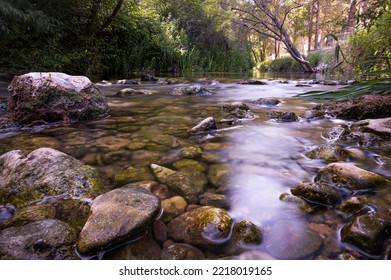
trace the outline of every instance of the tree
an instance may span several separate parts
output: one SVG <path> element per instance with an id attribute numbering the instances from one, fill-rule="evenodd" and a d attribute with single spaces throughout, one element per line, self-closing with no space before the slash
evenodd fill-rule
<path id="1" fill-rule="evenodd" d="M 290 4 L 284 1 L 285 5 L 281 5 L 280 1 L 276 1 L 274 8 L 273 5 L 273 1 L 269 0 L 255 0 L 251 1 L 246 1 L 240 5 L 237 1 L 222 2 L 223 6 L 227 7 L 236 13 L 235 23 L 242 25 L 258 33 L 274 39 L 278 42 L 282 42 L 284 45 L 288 53 L 300 64 L 304 71 L 312 73 L 317 71 L 316 70 L 309 61 L 306 60 L 293 43 L 285 25 L 288 15 L 294 10 L 302 7 L 302 5 L 297 1 Z M 276 8 L 278 8 L 281 12 L 277 13 Z"/>

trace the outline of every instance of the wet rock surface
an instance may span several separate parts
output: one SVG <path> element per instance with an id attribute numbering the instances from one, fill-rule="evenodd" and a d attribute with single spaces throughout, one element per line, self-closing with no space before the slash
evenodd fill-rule
<path id="1" fill-rule="evenodd" d="M 189 86 L 185 87 L 179 87 L 175 88 L 168 93 L 170 95 L 175 95 L 184 96 L 188 95 L 201 96 L 205 96 L 212 95 L 212 92 L 206 88 L 201 86 Z"/>
<path id="2" fill-rule="evenodd" d="M 311 183 L 309 182 L 307 183 L 302 183 L 291 189 L 292 194 L 303 198 L 308 201 L 313 203 L 317 203 L 327 205 L 333 205 L 337 204 L 340 200 L 340 198 L 336 190 L 333 188 L 324 184 Z"/>
<path id="3" fill-rule="evenodd" d="M 163 249 L 161 256 L 162 261 L 163 260 L 201 260 L 205 259 L 205 256 L 203 252 L 199 249 L 191 245 L 183 243 L 175 243 L 171 245 L 170 245 Z"/>
<path id="4" fill-rule="evenodd" d="M 8 88 L 10 95 L 8 99 L 9 110 L 9 114 L 13 120 L 22 123 L 30 123 L 41 120 L 49 122 L 63 121 L 66 122 L 70 121 L 89 120 L 101 117 L 107 115 L 108 111 L 108 106 L 105 97 L 100 91 L 87 77 L 81 76 L 72 76 L 62 73 L 55 73 L 34 72 L 15 77 Z"/>
<path id="5" fill-rule="evenodd" d="M 84 255 L 90 255 L 109 248 L 122 242 L 131 240 L 143 235 L 151 224 L 160 211 L 160 200 L 142 187 L 130 187 L 113 190 L 97 197 L 93 202 L 91 208 L 91 214 L 80 233 L 77 245 L 79 252 Z"/>
<path id="6" fill-rule="evenodd" d="M 0 203 L 12 203 L 16 205 L 24 205 L 29 202 L 42 199 L 45 196 L 49 196 L 65 194 L 76 198 L 80 198 L 86 196 L 90 193 L 98 192 L 101 187 L 101 182 L 96 169 L 86 165 L 76 159 L 61 152 L 50 148 L 41 148 L 29 153 L 19 150 L 10 151 L 0 157 Z"/>
<path id="7" fill-rule="evenodd" d="M 74 253 L 72 247 L 77 238 L 76 231 L 67 224 L 63 222 L 53 219 L 46 219 L 44 220 L 36 221 L 20 227 L 10 227 L 0 232 L 0 259 L 29 260 L 48 260 L 77 259 L 77 257 Z"/>
<path id="8" fill-rule="evenodd" d="M 382 251 L 384 246 L 384 242 L 385 238 L 390 237 L 391 233 L 391 220 L 389 216 L 388 217 L 375 213 L 367 213 L 369 214 L 360 215 L 353 217 L 348 223 L 341 231 L 342 241 L 354 246 L 364 251 L 369 254 L 374 255 L 379 255 Z"/>
<path id="9" fill-rule="evenodd" d="M 362 169 L 350 163 L 333 163 L 328 165 L 324 168 L 320 170 L 315 178 L 315 182 L 333 184 L 339 188 L 344 188 L 353 191 L 358 191 L 373 190 L 380 189 L 391 186 L 391 182 L 382 176 L 378 174 Z"/>
<path id="10" fill-rule="evenodd" d="M 222 209 L 206 206 L 204 206 L 185 213 L 172 220 L 168 225 L 168 237 L 178 242 L 182 242 L 198 246 L 218 245 L 219 244 L 226 241 L 230 234 L 233 221 L 228 212 Z"/>
<path id="11" fill-rule="evenodd" d="M 205 132 L 212 131 L 217 129 L 216 123 L 213 117 L 209 117 L 203 120 L 195 126 L 188 130 L 188 132 L 193 133 Z"/>

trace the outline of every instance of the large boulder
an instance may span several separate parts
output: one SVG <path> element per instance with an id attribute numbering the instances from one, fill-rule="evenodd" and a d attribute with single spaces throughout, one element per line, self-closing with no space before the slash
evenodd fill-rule
<path id="1" fill-rule="evenodd" d="M 31 123 L 35 121 L 42 120 L 47 122 L 89 120 L 101 117 L 107 115 L 109 109 L 105 97 L 100 91 L 87 77 L 81 76 L 72 76 L 62 73 L 51 73 L 34 72 L 15 77 L 8 88 L 10 94 L 8 99 L 9 109 L 9 113 L 12 119 L 21 123 Z"/>
<path id="2" fill-rule="evenodd" d="M 123 187 L 125 188 L 116 189 L 99 196 L 93 202 L 91 208 L 91 214 L 80 233 L 77 247 L 80 253 L 84 255 L 90 255 L 110 248 L 123 242 L 132 240 L 145 234 L 146 231 L 160 212 L 160 200 L 145 189 L 141 187 Z"/>
<path id="3" fill-rule="evenodd" d="M 364 133 L 372 133 L 387 139 L 391 138 L 391 116 L 390 118 L 374 119 L 369 119 L 356 122 L 353 124 L 352 128 Z"/>
<path id="4" fill-rule="evenodd" d="M 77 238 L 76 231 L 67 224 L 61 221 L 53 219 L 46 219 L 44 220 L 36 221 L 20 227 L 10 227 L 0 232 L 0 259 L 33 260 L 31 259 L 45 260 L 56 259 L 54 260 L 67 259 L 77 259 L 77 257 L 74 253 L 72 247 Z"/>
<path id="5" fill-rule="evenodd" d="M 178 242 L 183 242 L 198 246 L 205 246 L 221 244 L 229 238 L 233 221 L 227 211 L 223 209 L 208 206 L 204 206 L 185 213 L 177 217 L 168 224 L 168 237 Z"/>
<path id="6" fill-rule="evenodd" d="M 94 193 L 99 192 L 101 185 L 97 170 L 91 166 L 85 165 L 80 161 L 59 151 L 49 148 L 40 148 L 29 153 L 19 150 L 14 150 L 0 156 L 0 204 L 11 203 L 18 206 L 28 204 L 29 202 L 39 200 L 46 196 L 63 195 L 69 195 L 74 198 L 80 198 L 94 195 Z"/>

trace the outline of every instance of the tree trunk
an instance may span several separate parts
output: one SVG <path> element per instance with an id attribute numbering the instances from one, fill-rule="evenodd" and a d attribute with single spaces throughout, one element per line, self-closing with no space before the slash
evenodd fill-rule
<path id="1" fill-rule="evenodd" d="M 343 29 L 343 30 L 345 34 L 349 34 L 353 32 L 355 25 L 355 17 L 357 10 L 357 0 L 351 0 L 350 2 L 350 6 L 349 10 L 348 17 L 347 21 Z"/>
<path id="2" fill-rule="evenodd" d="M 314 50 L 317 50 L 319 47 L 319 25 L 320 9 L 320 5 L 319 0 L 317 0 L 316 3 L 316 16 L 315 33 L 314 46 Z"/>
<path id="3" fill-rule="evenodd" d="M 112 13 L 104 22 L 101 27 L 100 33 L 102 33 L 106 28 L 110 26 L 114 19 L 117 15 L 121 8 L 124 1 L 125 0 L 118 0 L 117 4 Z"/>
<path id="4" fill-rule="evenodd" d="M 308 39 L 308 52 L 311 51 L 312 36 L 313 30 L 313 9 L 314 11 L 313 1 L 311 1 L 309 9 L 309 22 Z"/>

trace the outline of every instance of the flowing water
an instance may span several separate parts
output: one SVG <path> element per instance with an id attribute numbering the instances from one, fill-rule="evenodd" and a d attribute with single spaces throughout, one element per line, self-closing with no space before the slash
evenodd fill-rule
<path id="1" fill-rule="evenodd" d="M 181 158 L 179 153 L 183 147 L 195 145 L 201 146 L 203 150 L 202 156 L 196 159 L 209 167 L 216 164 L 226 164 L 230 167 L 228 196 L 229 204 L 228 211 L 236 221 L 247 219 L 259 226 L 267 237 L 261 245 L 248 249 L 254 258 L 268 251 L 268 232 L 277 220 L 292 220 L 299 221 L 320 234 L 325 240 L 321 250 L 306 258 L 337 259 L 339 255 L 350 249 L 340 242 L 339 233 L 344 217 L 334 209 L 325 207 L 314 214 L 307 214 L 288 206 L 279 199 L 281 194 L 290 192 L 291 188 L 304 181 L 311 181 L 319 168 L 324 167 L 326 163 L 320 160 L 311 160 L 304 156 L 305 152 L 314 147 L 332 141 L 321 135 L 326 129 L 341 126 L 349 126 L 348 122 L 330 119 L 308 121 L 301 117 L 299 122 L 279 123 L 268 119 L 267 114 L 270 110 L 291 111 L 302 117 L 307 110 L 314 107 L 315 103 L 294 97 L 299 93 L 312 89 L 332 89 L 336 87 L 315 85 L 310 88 L 295 87 L 297 82 L 282 83 L 277 80 L 268 80 L 266 85 L 240 85 L 235 83 L 237 77 L 220 77 L 221 82 L 205 86 L 215 93 L 211 96 L 171 96 L 166 94 L 173 88 L 181 85 L 161 85 L 145 83 L 141 85 L 130 86 L 111 83 L 101 84 L 100 89 L 106 95 L 110 108 L 110 116 L 104 119 L 63 126 L 48 127 L 44 126 L 0 133 L 0 154 L 15 149 L 33 150 L 39 147 L 51 147 L 62 151 L 98 168 L 105 181 L 108 190 L 113 188 L 113 176 L 128 166 L 147 166 L 154 163 L 171 168 L 173 163 Z M 222 104 L 239 101 L 249 105 L 256 118 L 252 120 L 244 120 L 233 126 L 227 126 L 213 134 L 190 136 L 186 131 L 205 118 L 211 116 L 218 120 L 224 118 Z M 383 160 L 387 155 L 387 150 L 370 150 L 360 151 L 356 144 L 347 144 L 343 148 L 354 150 L 357 153 L 367 155 L 353 160 L 360 166 L 387 176 L 391 175 L 387 163 Z M 118 97 L 114 95 L 123 87 L 128 87 L 151 90 L 154 94 L 148 95 Z M 282 103 L 272 108 L 255 105 L 251 101 L 262 97 L 277 97 Z"/>

